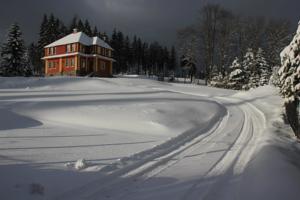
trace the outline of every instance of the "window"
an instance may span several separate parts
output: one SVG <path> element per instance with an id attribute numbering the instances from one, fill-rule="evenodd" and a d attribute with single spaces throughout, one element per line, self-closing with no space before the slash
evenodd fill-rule
<path id="1" fill-rule="evenodd" d="M 48 49 L 48 54 L 51 55 L 55 55 L 56 53 L 56 47 L 51 47 L 49 48 Z"/>
<path id="2" fill-rule="evenodd" d="M 76 46 L 76 44 L 68 44 L 67 47 L 67 53 L 75 52 Z"/>
<path id="3" fill-rule="evenodd" d="M 71 51 L 71 45 L 69 43 L 67 46 L 67 53 L 70 53 Z"/>
<path id="4" fill-rule="evenodd" d="M 71 46 L 71 51 L 74 52 L 75 52 L 76 46 L 77 45 L 73 44 Z"/>
<path id="5" fill-rule="evenodd" d="M 66 67 L 69 66 L 69 60 L 70 59 L 66 58 L 65 65 Z"/>
<path id="6" fill-rule="evenodd" d="M 56 68 L 58 65 L 58 63 L 54 61 L 48 61 L 48 68 Z"/>
<path id="7" fill-rule="evenodd" d="M 71 66 L 75 66 L 75 59 L 73 58 L 71 58 Z"/>
<path id="8" fill-rule="evenodd" d="M 66 58 L 65 65 L 67 67 L 71 67 L 75 66 L 75 58 Z"/>

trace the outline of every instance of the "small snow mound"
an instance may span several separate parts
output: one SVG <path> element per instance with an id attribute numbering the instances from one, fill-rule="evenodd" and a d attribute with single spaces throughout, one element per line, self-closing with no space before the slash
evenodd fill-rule
<path id="1" fill-rule="evenodd" d="M 75 164 L 75 168 L 76 170 L 80 170 L 84 169 L 88 167 L 88 163 L 83 159 L 81 159 L 77 160 L 77 162 Z"/>

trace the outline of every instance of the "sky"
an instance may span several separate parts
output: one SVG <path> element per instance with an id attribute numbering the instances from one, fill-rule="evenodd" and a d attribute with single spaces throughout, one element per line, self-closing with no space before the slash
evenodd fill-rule
<path id="1" fill-rule="evenodd" d="M 300 0 L 52 0 L 48 1 L 42 0 L 0 0 L 0 41 L 5 40 L 7 29 L 11 23 L 18 22 L 22 29 L 25 39 L 27 43 L 38 40 L 39 27 L 44 13 L 48 14 L 53 13 L 67 24 L 69 24 L 73 16 L 76 15 L 83 19 L 87 19 L 100 30 L 111 34 L 112 30 L 116 28 L 129 35 L 137 35 L 147 41 L 156 41 L 169 46 L 175 44 L 176 40 L 176 30 L 190 25 L 196 23 L 201 7 L 209 2 L 218 3 L 238 14 L 282 18 L 290 20 L 295 27 L 300 19 Z"/>

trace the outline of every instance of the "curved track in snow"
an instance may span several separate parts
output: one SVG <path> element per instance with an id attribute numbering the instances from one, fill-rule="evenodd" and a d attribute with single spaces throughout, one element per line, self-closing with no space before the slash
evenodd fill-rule
<path id="1" fill-rule="evenodd" d="M 197 199 L 239 199 L 239 193 L 242 189 L 239 183 L 243 178 L 243 172 L 255 151 L 259 136 L 264 129 L 266 124 L 264 114 L 250 102 L 236 98 L 218 97 L 213 98 L 201 97 L 198 98 L 218 103 L 224 109 L 224 113 L 220 115 L 222 117 L 212 119 L 210 126 L 204 127 L 200 127 L 170 140 L 163 144 L 146 151 L 121 160 L 117 162 L 111 167 L 101 170 L 108 174 L 100 179 L 61 195 L 56 199 L 123 199 L 137 200 L 164 199 L 192 200 Z M 199 96 L 196 94 L 185 93 L 180 91 L 168 91 L 188 95 Z"/>

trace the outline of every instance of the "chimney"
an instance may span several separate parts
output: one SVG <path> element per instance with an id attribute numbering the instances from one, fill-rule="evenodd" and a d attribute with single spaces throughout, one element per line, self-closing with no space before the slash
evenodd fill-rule
<path id="1" fill-rule="evenodd" d="M 76 28 L 74 28 L 73 31 L 74 34 L 78 32 L 78 29 Z"/>

